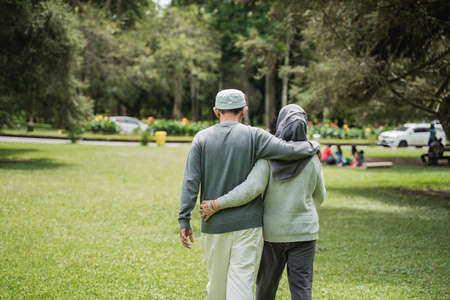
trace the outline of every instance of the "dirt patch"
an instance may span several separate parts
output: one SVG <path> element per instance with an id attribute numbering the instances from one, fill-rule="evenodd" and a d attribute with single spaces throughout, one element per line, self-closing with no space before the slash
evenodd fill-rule
<path id="1" fill-rule="evenodd" d="M 434 199 L 446 200 L 450 201 L 450 190 L 422 190 L 402 189 L 397 189 L 398 192 L 404 194 L 414 196 L 426 196 L 436 198 Z"/>

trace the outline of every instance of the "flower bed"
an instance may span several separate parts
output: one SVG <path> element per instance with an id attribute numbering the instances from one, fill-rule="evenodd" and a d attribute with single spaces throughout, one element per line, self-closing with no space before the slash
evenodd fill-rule
<path id="1" fill-rule="evenodd" d="M 181 120 L 175 120 L 155 119 L 152 117 L 147 118 L 147 124 L 150 125 L 148 129 L 152 134 L 157 131 L 166 131 L 170 135 L 189 135 L 193 136 L 194 135 L 201 130 L 205 129 L 211 125 L 209 122 L 190 122 L 188 119 L 184 118 L 180 121 Z"/>
<path id="2" fill-rule="evenodd" d="M 384 131 L 394 129 L 376 125 L 364 128 L 349 127 L 347 124 L 344 124 L 342 128 L 338 127 L 335 123 L 332 122 L 323 124 L 320 122 L 314 125 L 312 121 L 309 121 L 308 132 L 309 135 L 312 136 L 319 133 L 322 138 L 345 139 L 355 139 L 353 138 L 362 139 L 376 139 L 380 133 Z"/>
<path id="3" fill-rule="evenodd" d="M 100 133 L 111 134 L 118 133 L 119 129 L 117 125 L 112 121 L 109 120 L 108 116 L 98 115 L 91 121 L 91 122 L 86 129 L 86 130 L 91 131 L 95 133 Z"/>

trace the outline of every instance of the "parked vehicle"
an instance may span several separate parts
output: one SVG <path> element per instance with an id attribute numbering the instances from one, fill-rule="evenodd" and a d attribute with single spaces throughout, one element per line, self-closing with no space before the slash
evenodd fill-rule
<path id="1" fill-rule="evenodd" d="M 110 117 L 110 120 L 117 124 L 119 127 L 121 132 L 127 133 L 140 132 L 144 131 L 147 129 L 148 125 L 143 123 L 140 121 L 134 118 L 125 116 L 113 116 L 115 117 Z"/>
<path id="2" fill-rule="evenodd" d="M 393 147 L 404 147 L 413 146 L 420 147 L 427 146 L 428 144 L 430 134 L 428 130 L 430 129 L 431 123 L 407 123 L 398 127 L 394 130 L 382 132 L 378 137 L 378 145 Z M 441 124 L 434 124 L 436 131 L 436 135 L 437 139 L 442 138 L 442 142 L 445 146 L 446 141 L 446 137 Z"/>

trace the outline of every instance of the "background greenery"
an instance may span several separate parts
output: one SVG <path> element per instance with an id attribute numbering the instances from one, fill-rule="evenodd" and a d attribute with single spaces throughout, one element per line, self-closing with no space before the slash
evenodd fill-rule
<path id="1" fill-rule="evenodd" d="M 23 0 L 2 0 L 0 4 L 0 16 L 2 20 L 0 58 L 0 123 L 12 126 L 15 119 L 48 123 L 67 130 L 73 135 L 79 133 L 88 116 L 95 114 L 134 116 L 143 119 L 151 116 L 160 119 L 203 121 L 214 120 L 212 109 L 217 91 L 226 88 L 238 88 L 245 92 L 249 106 L 249 124 L 272 128 L 279 109 L 288 103 L 297 103 L 304 107 L 312 120 L 333 120 L 341 129 L 344 124 L 361 128 L 377 123 L 384 126 L 411 121 L 439 120 L 450 137 L 450 101 L 448 89 L 450 80 L 450 4 L 444 0 L 423 1 L 325 0 L 280 1 L 262 0 L 174 0 L 165 8 L 149 0 Z"/>
<path id="2" fill-rule="evenodd" d="M 0 270 L 0 298 L 29 299 L 57 298 L 68 299 L 104 298 L 203 299 L 206 295 L 207 274 L 199 241 L 200 219 L 194 210 L 193 223 L 196 240 L 192 250 L 185 249 L 179 241 L 177 217 L 184 164 L 189 146 L 171 147 L 128 147 L 90 146 L 74 144 L 51 145 L 0 143 Z M 327 194 L 324 206 L 319 209 L 321 227 L 315 263 L 314 299 L 443 299 L 447 298 L 450 275 L 448 228 L 450 224 L 449 209 L 450 168 L 444 167 L 431 167 L 395 166 L 391 168 L 365 170 L 324 166 Z M 366 157 L 417 157 L 425 151 L 417 149 L 388 149 L 372 147 L 364 149 Z M 285 277 L 280 285 L 278 299 L 290 298 L 287 282 Z M 423 194 L 430 191 L 440 193 L 440 197 Z M 344 156 L 350 157 L 350 148 L 344 148 Z"/>

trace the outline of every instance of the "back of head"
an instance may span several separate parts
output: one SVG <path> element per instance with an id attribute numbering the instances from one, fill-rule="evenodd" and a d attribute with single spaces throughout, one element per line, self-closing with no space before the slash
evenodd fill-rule
<path id="1" fill-rule="evenodd" d="M 234 89 L 226 89 L 219 92 L 216 96 L 215 102 L 215 106 L 218 110 L 222 112 L 222 113 L 229 112 L 236 114 L 240 112 L 246 106 L 245 95 L 242 91 Z"/>
<path id="2" fill-rule="evenodd" d="M 277 127 L 276 131 L 275 136 L 281 139 L 288 141 L 303 141 L 307 140 L 307 127 L 308 121 L 306 112 L 299 106 L 294 104 L 290 104 L 282 108 L 279 114 L 277 122 Z"/>

